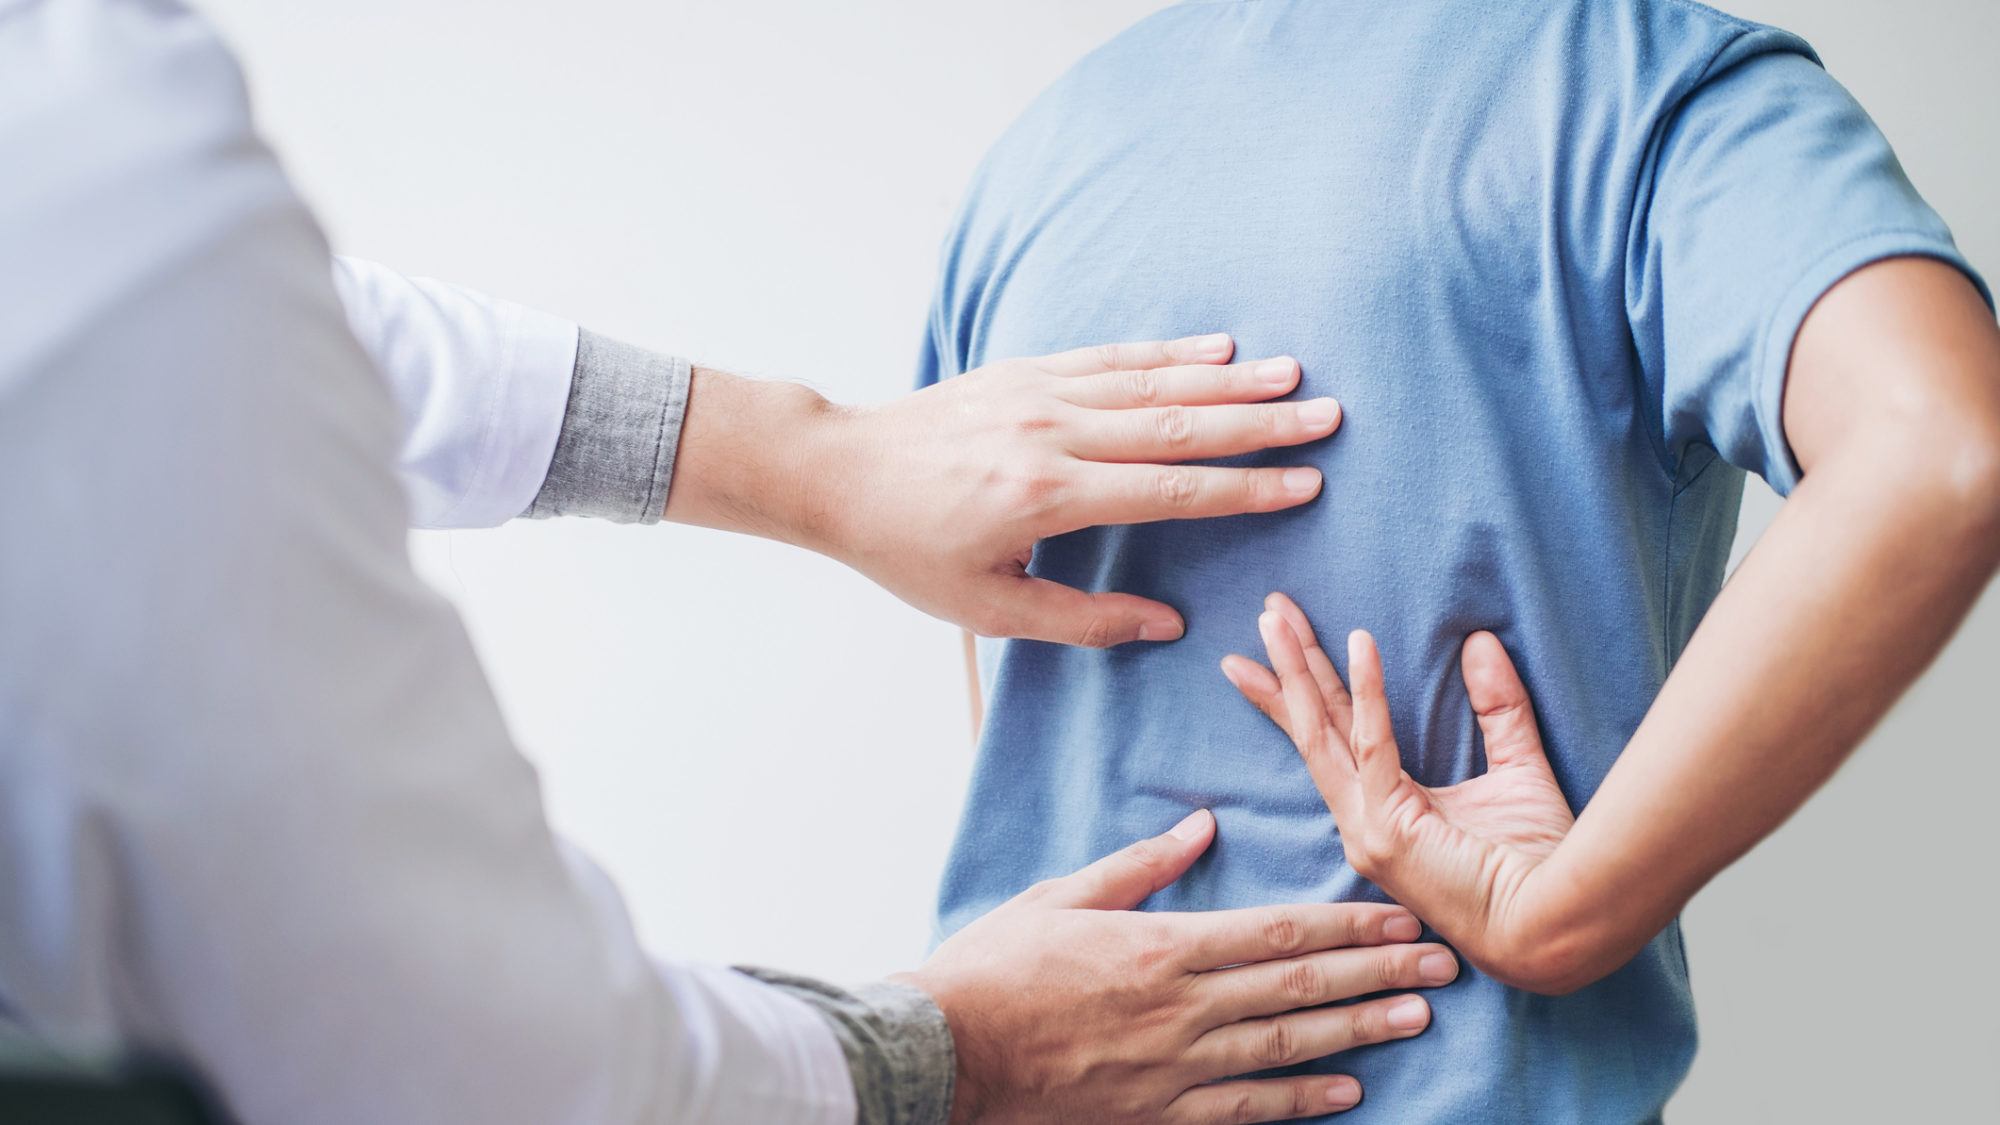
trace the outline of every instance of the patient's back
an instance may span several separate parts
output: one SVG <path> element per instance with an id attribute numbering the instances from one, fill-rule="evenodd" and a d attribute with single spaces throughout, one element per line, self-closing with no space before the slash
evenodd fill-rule
<path id="1" fill-rule="evenodd" d="M 1088 343 L 1229 330 L 1244 358 L 1292 354 L 1303 364 L 1302 396 L 1332 394 L 1345 405 L 1344 427 L 1330 441 L 1243 460 L 1319 465 L 1327 483 L 1319 500 L 1291 513 L 1087 531 L 1042 544 L 1033 570 L 1064 582 L 1154 596 L 1184 611 L 1184 640 L 1095 652 L 1019 641 L 981 646 L 989 713 L 962 831 L 941 891 L 940 932 L 950 932 L 1019 890 L 1210 806 L 1220 841 L 1195 870 L 1149 905 L 1170 910 L 1380 897 L 1346 866 L 1330 819 L 1293 748 L 1216 670 L 1227 652 L 1261 653 L 1254 623 L 1266 592 L 1287 590 L 1329 636 L 1366 626 L 1380 639 L 1406 767 L 1425 784 L 1449 784 L 1484 768 L 1455 657 L 1468 632 L 1494 629 L 1523 669 L 1564 791 L 1580 808 L 1611 766 L 1720 583 L 1746 467 L 1785 489 L 1796 478 L 1777 423 L 1787 345 L 1814 296 L 1858 264 L 1895 253 L 1956 254 L 1872 125 L 1796 39 L 1677 0 L 1574 0 L 1518 5 L 1430 0 L 1253 0 L 1169 8 L 1093 54 L 1040 99 L 994 148 L 950 234 L 931 332 L 931 376 Z M 1420 1039 L 1349 1053 L 1325 1065 L 1362 1078 L 1361 1121 L 1605 1121 L 1651 1119 L 1686 1071 L 1695 1044 L 1685 965 L 1677 926 L 1608 980 L 1560 1000 L 1515 993 L 1472 971 L 1434 995 L 1435 1023 Z"/>

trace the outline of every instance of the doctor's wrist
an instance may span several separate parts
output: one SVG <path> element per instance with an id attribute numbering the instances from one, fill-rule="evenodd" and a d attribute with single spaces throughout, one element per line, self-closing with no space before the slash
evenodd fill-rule
<path id="1" fill-rule="evenodd" d="M 750 379 L 698 365 L 693 370 L 672 487 L 666 498 L 666 520 L 760 536 L 823 551 L 827 549 L 820 528 L 825 522 L 821 483 L 836 445 L 829 432 L 839 428 L 844 410 L 809 388 L 788 382 Z"/>
<path id="2" fill-rule="evenodd" d="M 958 1069 L 952 1035 L 944 1015 L 931 995 L 906 978 L 896 978 L 848 989 L 768 969 L 741 966 L 737 969 L 810 1005 L 828 1022 L 847 1062 L 855 1094 L 857 1125 L 946 1125 L 951 1119 Z"/>

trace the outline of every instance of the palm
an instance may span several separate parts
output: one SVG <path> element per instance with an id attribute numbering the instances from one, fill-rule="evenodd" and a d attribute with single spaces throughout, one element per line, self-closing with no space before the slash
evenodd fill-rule
<path id="1" fill-rule="evenodd" d="M 1276 674 L 1240 656 L 1225 660 L 1224 671 L 1244 694 L 1292 736 L 1335 818 L 1350 864 L 1455 940 L 1482 932 L 1505 910 L 1509 890 L 1553 852 L 1575 821 L 1543 750 L 1526 689 L 1496 638 L 1482 632 L 1468 639 L 1463 660 L 1466 686 L 1485 741 L 1489 770 L 1464 782 L 1435 789 L 1422 786 L 1403 769 L 1390 725 L 1379 657 L 1365 632 L 1350 638 L 1351 695 L 1321 648 L 1307 618 L 1289 599 L 1273 594 L 1260 625 Z"/>
<path id="2" fill-rule="evenodd" d="M 1427 790 L 1436 813 L 1449 829 L 1522 853 L 1537 862 L 1552 853 L 1575 820 L 1545 761 L 1539 770 L 1517 766 L 1488 772 L 1450 787 Z"/>

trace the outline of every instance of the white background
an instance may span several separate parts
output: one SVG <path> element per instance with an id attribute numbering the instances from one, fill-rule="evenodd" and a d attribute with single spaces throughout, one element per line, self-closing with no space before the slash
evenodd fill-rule
<path id="1" fill-rule="evenodd" d="M 845 0 L 618 2 L 606 0 L 217 0 L 206 5 L 245 56 L 264 127 L 341 249 L 539 305 L 612 335 L 747 372 L 806 379 L 842 401 L 878 401 L 907 387 L 944 224 L 977 159 L 1028 99 L 1084 51 L 1160 4 L 1147 0 Z M 576 522 L 417 538 L 419 563 L 463 608 L 519 740 L 544 770 L 551 814 L 620 878 L 640 927 L 661 951 L 860 979 L 914 964 L 925 947 L 933 885 L 955 821 L 971 756 L 957 637 L 831 563 L 774 545 L 678 528 L 630 529 Z M 2000 742 L 1984 710 L 2000 670 L 2000 602 L 1990 595 L 1967 632 L 1859 757 L 1808 810 L 1698 898 L 1687 918 L 1705 1045 L 1673 1116 L 1690 1121 L 1955 1119 L 1987 1111 L 2000 1037 L 1992 806 Z M 1803 32 L 1875 115 L 1974 261 L 2000 271 L 1993 184 L 2000 167 L 1999 4 L 1986 0 L 1879 3 L 1746 0 L 1735 11 Z M 1747 541 L 1777 504 L 1761 490 L 1748 501 Z"/>

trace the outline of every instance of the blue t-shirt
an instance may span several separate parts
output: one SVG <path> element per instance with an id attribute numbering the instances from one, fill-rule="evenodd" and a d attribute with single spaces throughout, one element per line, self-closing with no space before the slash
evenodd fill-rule
<path id="1" fill-rule="evenodd" d="M 1304 367 L 1300 396 L 1337 396 L 1346 420 L 1327 442 L 1239 459 L 1238 464 L 1317 464 L 1326 488 L 1311 505 L 1281 514 L 1091 530 L 1042 543 L 1032 571 L 1067 583 L 1157 597 L 1186 614 L 1185 639 L 1098 652 L 1022 641 L 981 645 L 988 715 L 968 804 L 940 894 L 939 933 L 952 932 L 1019 890 L 1211 807 L 1221 829 L 1210 855 L 1148 906 L 1179 910 L 1383 897 L 1347 866 L 1329 815 L 1292 744 L 1228 685 L 1216 665 L 1230 651 L 1262 656 L 1255 623 L 1265 593 L 1286 590 L 1329 636 L 1366 626 L 1379 638 L 1405 767 L 1424 784 L 1445 786 L 1485 768 L 1456 657 L 1468 633 L 1491 628 L 1508 645 L 1532 692 L 1556 773 L 1573 807 L 1584 806 L 1624 747 L 1722 580 L 1746 469 L 1787 490 L 1798 476 L 1779 427 L 1783 379 L 1794 332 L 1815 299 L 1850 270 L 1889 255 L 1920 254 L 1962 265 L 1946 227 L 1910 186 L 1884 137 L 1799 38 L 1680 0 L 1248 0 L 1178 5 L 1146 20 L 1085 59 L 1041 97 L 991 151 L 947 240 L 923 377 L 945 378 L 991 360 L 1107 341 L 1230 330 L 1244 358 L 1294 354 Z M 1608 979 L 1561 999 L 1513 991 L 1472 970 L 1431 996 L 1436 1019 L 1424 1035 L 1314 1064 L 1360 1077 L 1367 1101 L 1347 1122 L 1621 1122 L 1654 1119 L 1691 1064 L 1696 1032 L 1677 925 Z"/>

